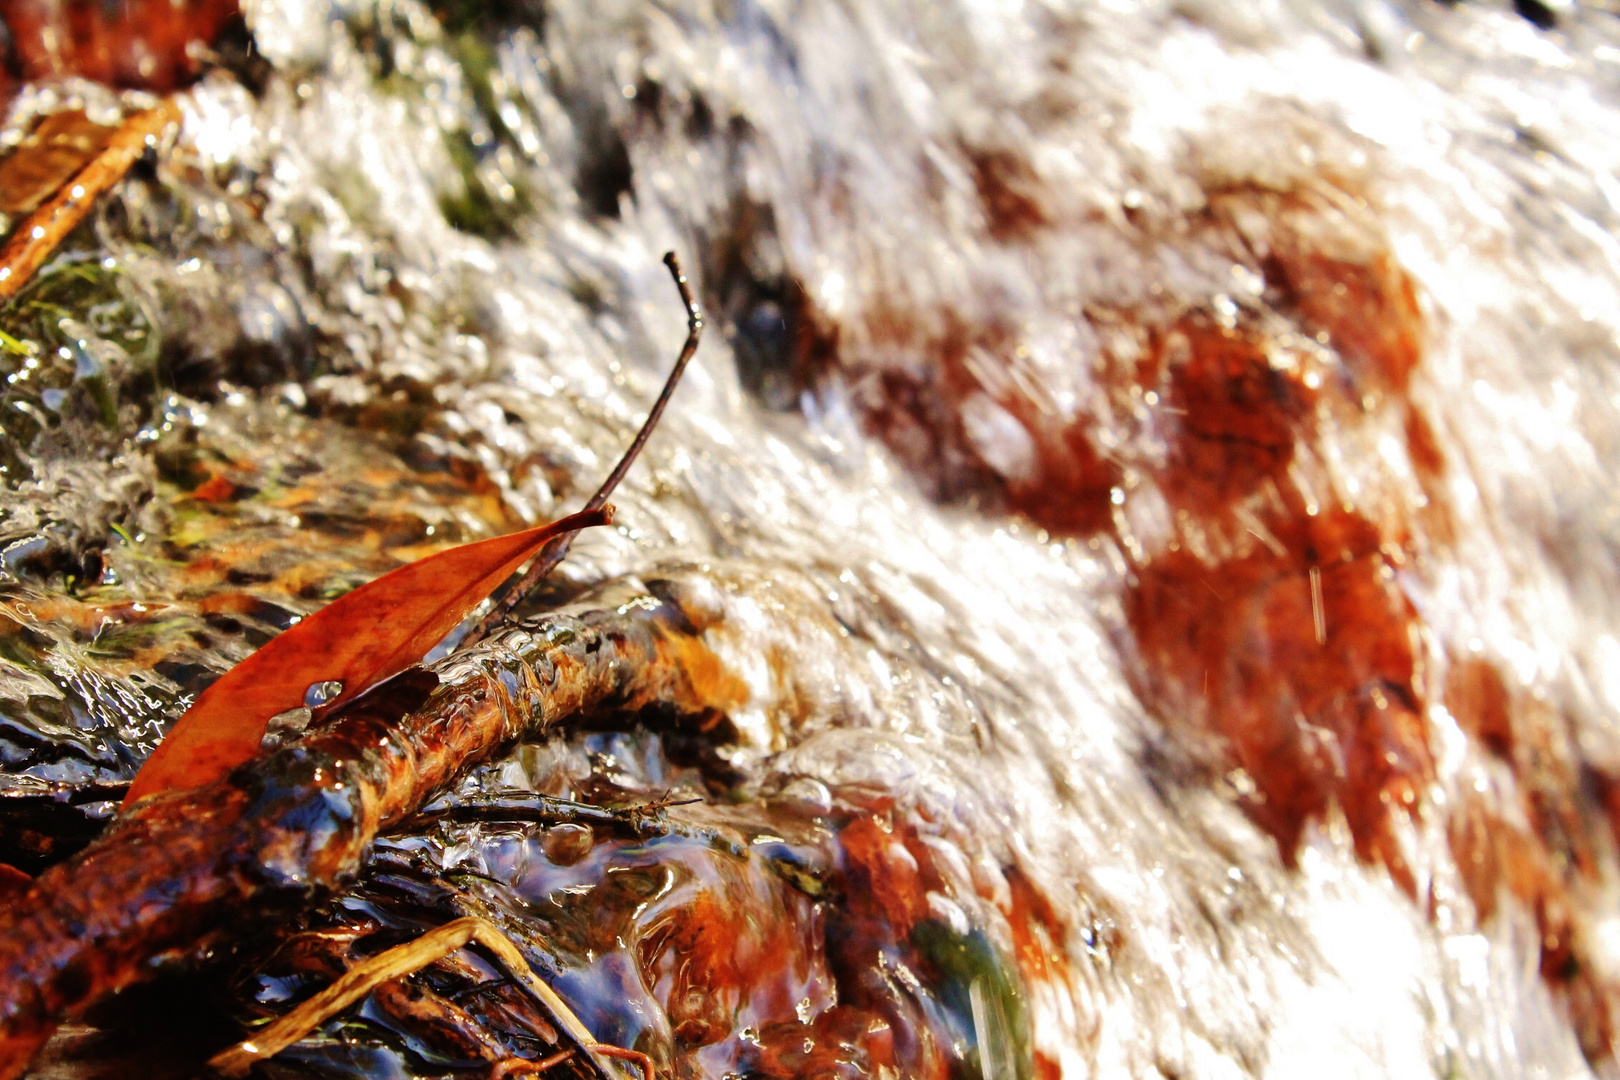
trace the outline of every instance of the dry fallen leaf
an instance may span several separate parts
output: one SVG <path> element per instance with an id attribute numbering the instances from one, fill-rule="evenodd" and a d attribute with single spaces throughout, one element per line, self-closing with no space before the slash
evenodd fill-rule
<path id="1" fill-rule="evenodd" d="M 321 706 L 328 709 L 352 699 L 417 662 L 516 570 L 554 537 L 611 521 L 611 507 L 583 511 L 545 526 L 459 546 L 402 567 L 349 593 L 274 638 L 211 685 L 177 721 L 133 781 L 123 806 L 162 792 L 196 787 L 214 780 L 257 754 L 272 716 L 304 706 L 310 686 L 336 680 L 342 691 Z"/>

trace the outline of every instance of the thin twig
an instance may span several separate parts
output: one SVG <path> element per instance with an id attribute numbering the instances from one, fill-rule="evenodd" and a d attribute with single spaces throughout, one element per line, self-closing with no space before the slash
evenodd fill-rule
<path id="1" fill-rule="evenodd" d="M 464 1001 L 504 987 L 515 985 L 514 980 L 507 976 L 503 976 L 476 983 L 448 995 L 448 1001 L 459 1004 Z"/>
<path id="2" fill-rule="evenodd" d="M 49 199 L 20 224 L 0 253 L 0 302 L 10 301 L 71 231 L 87 216 L 96 199 L 123 177 L 149 146 L 155 146 L 167 126 L 180 122 L 179 110 L 167 99 L 154 108 L 127 118 L 103 151 L 89 161 L 74 177 L 62 185 Z"/>
<path id="3" fill-rule="evenodd" d="M 605 807 L 521 791 L 491 795 L 475 795 L 455 805 L 425 810 L 397 824 L 389 833 L 415 832 L 440 821 L 459 823 L 489 822 L 493 823 L 582 824 L 628 836 L 649 836 L 655 828 L 649 818 L 660 809 L 704 801 L 696 798 L 619 807 Z"/>
<path id="4" fill-rule="evenodd" d="M 1326 645 L 1327 633 L 1321 571 L 1319 567 L 1313 566 L 1308 569 L 1312 605 L 1313 627 L 1317 645 Z"/>
<path id="5" fill-rule="evenodd" d="M 122 812 L 109 831 L 79 854 L 46 870 L 23 896 L 0 910 L 0 1078 L 16 1077 L 64 1017 L 152 974 L 151 957 L 176 952 L 199 954 L 237 935 L 271 923 L 351 882 L 373 838 L 448 789 L 463 772 L 521 739 L 543 737 L 557 722 L 659 705 L 687 716 L 709 715 L 733 693 L 723 669 L 684 615 L 650 596 L 638 604 L 546 616 L 428 668 L 405 672 L 316 724 L 292 742 L 264 753 L 205 785 L 142 801 Z M 597 513 L 643 444 L 697 346 L 703 321 L 673 254 L 666 258 L 688 312 L 689 333 L 676 368 L 630 452 L 589 504 Z M 542 552 L 537 577 L 555 563 Z M 630 1055 L 649 1075 L 651 1062 Z"/>
<path id="6" fill-rule="evenodd" d="M 650 1057 L 645 1053 L 608 1044 L 596 1044 L 592 1049 L 598 1054 L 604 1057 L 616 1058 L 636 1064 L 640 1070 L 644 1080 L 656 1080 L 654 1068 Z"/>
<path id="7" fill-rule="evenodd" d="M 562 1051 L 537 1061 L 520 1058 L 508 1058 L 496 1063 L 491 1069 L 488 1080 L 501 1080 L 521 1074 L 537 1074 L 542 1073 L 574 1057 L 575 1051 L 570 1049 Z"/>
<path id="8" fill-rule="evenodd" d="M 658 397 L 637 434 L 613 470 L 585 505 L 584 510 L 598 509 L 603 506 L 636 460 L 657 424 L 700 341 L 704 323 L 700 309 L 674 252 L 667 252 L 663 260 L 671 272 L 687 315 L 688 333 L 680 353 Z M 548 543 L 535 558 L 526 572 L 497 599 L 491 609 L 469 636 L 469 640 L 481 640 L 502 623 L 506 617 L 561 561 L 571 548 L 572 536 L 562 536 Z"/>

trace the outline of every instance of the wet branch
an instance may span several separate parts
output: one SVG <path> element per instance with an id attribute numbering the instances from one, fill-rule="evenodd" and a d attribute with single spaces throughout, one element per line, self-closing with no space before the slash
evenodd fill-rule
<path id="1" fill-rule="evenodd" d="M 42 873 L 27 894 L 0 912 L 0 1080 L 18 1075 L 62 1019 L 153 973 L 153 960 L 165 956 L 197 957 L 222 944 L 275 924 L 351 883 L 378 831 L 397 823 L 446 790 L 464 771 L 521 740 L 536 738 L 572 721 L 654 705 L 697 716 L 714 708 L 700 689 L 715 685 L 719 664 L 678 606 L 648 596 L 634 603 L 543 616 L 508 629 L 427 669 L 413 669 L 281 749 L 260 756 L 207 786 L 147 800 L 119 818 L 105 835 L 79 855 Z"/>

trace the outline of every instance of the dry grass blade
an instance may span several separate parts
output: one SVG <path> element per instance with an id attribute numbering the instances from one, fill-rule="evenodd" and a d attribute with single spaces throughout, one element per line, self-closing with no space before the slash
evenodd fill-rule
<path id="1" fill-rule="evenodd" d="M 9 301 L 22 288 L 67 235 L 86 217 L 98 197 L 120 180 L 149 146 L 155 146 L 165 129 L 180 121 L 179 109 L 168 100 L 154 108 L 127 118 L 105 148 L 20 225 L 0 253 L 0 302 Z"/>
<path id="2" fill-rule="evenodd" d="M 244 1077 L 255 1062 L 266 1060 L 305 1037 L 320 1024 L 359 1001 L 382 983 L 413 973 L 474 942 L 489 951 L 513 979 L 530 994 L 606 1078 L 616 1074 L 603 1058 L 619 1058 L 636 1062 L 646 1080 L 653 1078 L 650 1060 L 644 1054 L 598 1043 L 566 1003 L 535 974 L 517 947 L 490 922 L 477 917 L 463 917 L 411 941 L 361 961 L 328 987 L 255 1035 L 211 1059 L 208 1065 L 226 1077 Z M 538 1069 L 543 1063 L 531 1063 Z"/>

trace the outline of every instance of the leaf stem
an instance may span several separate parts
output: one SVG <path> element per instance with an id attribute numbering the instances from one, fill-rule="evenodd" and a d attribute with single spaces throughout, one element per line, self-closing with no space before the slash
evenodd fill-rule
<path id="1" fill-rule="evenodd" d="M 615 467 L 586 504 L 584 510 L 602 508 L 638 457 L 660 419 L 675 389 L 699 344 L 704 326 L 702 314 L 675 252 L 665 253 L 663 261 L 671 273 L 687 315 L 688 333 L 680 353 L 645 421 Z M 524 573 L 496 599 L 491 609 L 468 636 L 468 642 L 480 640 L 493 631 L 510 613 L 566 556 L 574 539 L 572 533 L 551 540 L 539 553 Z"/>

